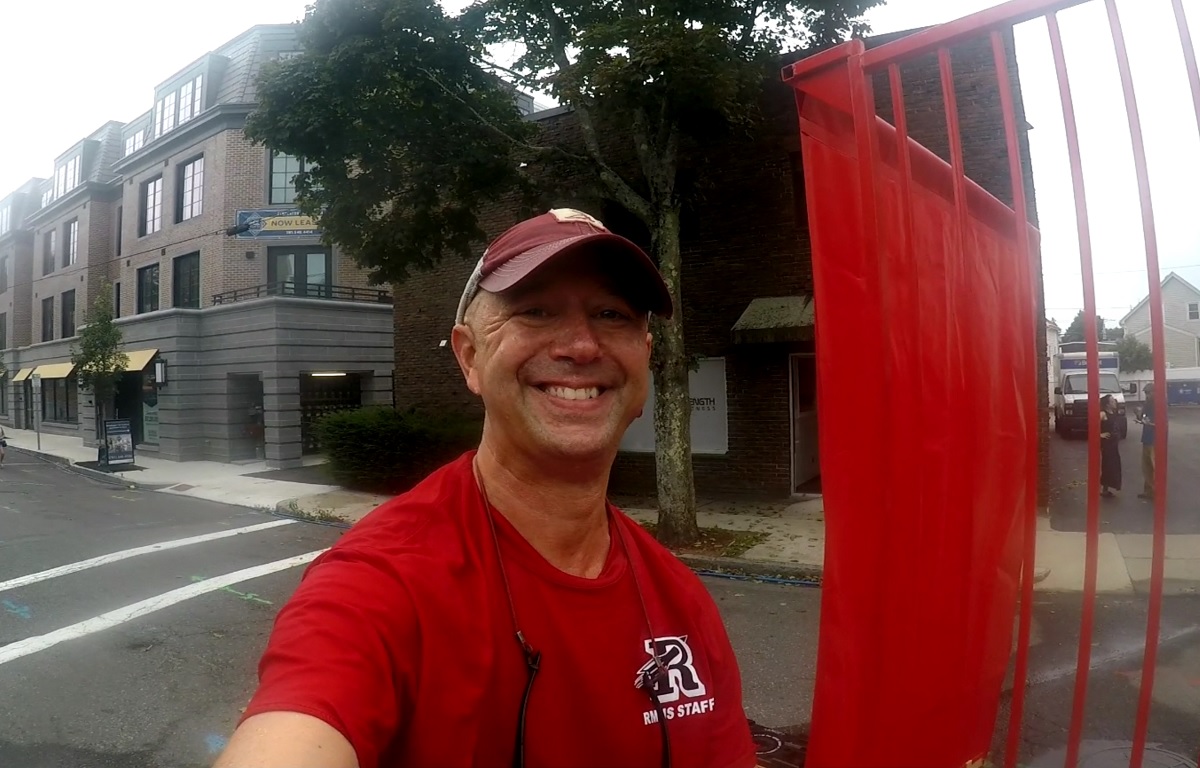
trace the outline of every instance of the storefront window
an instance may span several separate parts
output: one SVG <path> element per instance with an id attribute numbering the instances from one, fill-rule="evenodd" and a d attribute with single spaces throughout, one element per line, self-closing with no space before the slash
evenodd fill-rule
<path id="1" fill-rule="evenodd" d="M 159 444 L 159 422 L 158 389 L 155 378 L 153 362 L 143 374 L 142 401 L 142 443 L 155 445 Z"/>
<path id="2" fill-rule="evenodd" d="M 42 420 L 50 422 L 75 423 L 78 419 L 78 385 L 76 375 L 61 379 L 50 379 L 42 381 Z"/>

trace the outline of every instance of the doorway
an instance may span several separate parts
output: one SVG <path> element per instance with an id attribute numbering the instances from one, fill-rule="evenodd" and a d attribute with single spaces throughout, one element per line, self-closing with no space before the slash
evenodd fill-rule
<path id="1" fill-rule="evenodd" d="M 796 353 L 790 355 L 790 388 L 792 483 L 794 493 L 820 493 L 820 474 L 818 442 L 816 357 L 814 353 Z"/>
<path id="2" fill-rule="evenodd" d="M 362 404 L 362 377 L 359 373 L 337 372 L 302 373 L 300 382 L 301 433 L 304 454 L 318 453 L 320 449 L 316 426 L 321 417 L 329 413 L 360 408 Z"/>
<path id="3" fill-rule="evenodd" d="M 260 374 L 253 374 L 233 374 L 229 375 L 228 392 L 229 422 L 233 427 L 230 449 L 230 461 L 261 460 L 265 455 L 264 390 Z"/>
<path id="4" fill-rule="evenodd" d="M 118 378 L 114 396 L 114 411 L 110 418 L 115 419 L 126 419 L 130 421 L 134 444 L 140 445 L 145 443 L 142 402 L 144 384 L 142 371 L 125 372 Z M 98 408 L 97 417 L 102 418 Z M 98 427 L 103 430 L 102 422 Z"/>

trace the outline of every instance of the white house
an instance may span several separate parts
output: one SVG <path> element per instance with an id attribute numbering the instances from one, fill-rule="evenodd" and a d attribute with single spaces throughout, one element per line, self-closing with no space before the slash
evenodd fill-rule
<path id="1" fill-rule="evenodd" d="M 1047 368 L 1049 400 L 1049 405 L 1052 413 L 1055 403 L 1055 397 L 1054 390 L 1057 385 L 1059 374 L 1059 362 L 1058 358 L 1061 330 L 1053 319 L 1048 319 L 1047 324 Z"/>
<path id="2" fill-rule="evenodd" d="M 1165 353 L 1166 364 L 1170 368 L 1183 368 L 1200 366 L 1200 290 L 1172 271 L 1163 280 L 1161 286 L 1163 305 Z M 1148 295 L 1134 307 L 1120 322 L 1127 335 L 1131 335 L 1152 348 L 1150 310 Z"/>

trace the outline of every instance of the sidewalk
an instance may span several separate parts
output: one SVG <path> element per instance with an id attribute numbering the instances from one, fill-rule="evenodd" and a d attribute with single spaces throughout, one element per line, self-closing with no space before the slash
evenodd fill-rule
<path id="1" fill-rule="evenodd" d="M 680 558 L 695 568 L 739 571 L 757 575 L 809 580 L 820 579 L 824 561 L 824 502 L 820 496 L 796 501 L 764 502 L 700 502 L 696 515 L 700 526 L 762 533 L 766 536 L 737 559 L 684 555 Z M 1150 585 L 1151 535 L 1104 533 L 1099 538 L 1097 589 L 1100 594 L 1146 593 Z M 1082 592 L 1087 535 L 1050 530 L 1047 518 L 1039 518 L 1036 563 L 1036 590 L 1046 592 Z M 332 493 L 316 493 L 283 502 L 277 507 L 280 513 L 353 524 L 386 499 L 339 489 Z M 1200 535 L 1172 535 L 1168 537 L 1165 594 L 1200 594 Z M 623 510 L 638 522 L 655 522 L 658 512 L 643 505 L 631 505 Z"/>
<path id="2" fill-rule="evenodd" d="M 85 447 L 80 438 L 42 433 L 40 451 L 36 433 L 31 430 L 7 429 L 7 438 L 10 451 L 15 448 L 70 467 L 75 471 L 104 481 L 254 508 L 274 511 L 280 502 L 292 498 L 337 490 L 337 486 L 295 482 L 250 476 L 271 471 L 264 461 L 234 464 L 206 461 L 177 462 L 160 459 L 143 452 L 135 453 L 135 464 L 143 469 L 109 473 L 78 466 L 79 463 L 97 461 L 97 449 Z"/>

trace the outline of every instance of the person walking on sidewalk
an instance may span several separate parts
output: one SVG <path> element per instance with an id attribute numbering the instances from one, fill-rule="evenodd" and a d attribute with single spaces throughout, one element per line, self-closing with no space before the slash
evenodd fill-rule
<path id="1" fill-rule="evenodd" d="M 0 468 L 2 468 L 6 457 L 7 441 L 6 433 L 2 424 L 0 426 Z"/>
<path id="2" fill-rule="evenodd" d="M 1122 486 L 1122 469 L 1118 435 L 1115 426 L 1116 408 L 1115 400 L 1112 395 L 1106 395 L 1101 399 L 1100 422 L 1100 437 L 1101 473 L 1100 477 L 1101 495 L 1105 497 L 1115 497 L 1113 490 L 1120 490 Z"/>
<path id="3" fill-rule="evenodd" d="M 1137 495 L 1142 499 L 1153 500 L 1155 492 L 1154 476 L 1155 472 L 1155 442 L 1156 412 L 1153 388 L 1153 384 L 1146 384 L 1144 388 L 1145 399 L 1138 422 L 1142 424 L 1142 458 L 1143 492 Z"/>
<path id="4" fill-rule="evenodd" d="M 605 498 L 610 472 L 624 432 L 643 409 L 648 393 L 650 351 L 649 315 L 671 316 L 673 302 L 660 274 L 644 251 L 581 211 L 557 209 L 517 224 L 491 243 L 464 288 L 450 343 L 469 391 L 481 398 L 485 412 L 481 444 L 370 514 L 308 567 L 296 592 L 279 613 L 259 668 L 259 685 L 217 768 L 373 768 L 407 766 L 581 768 L 600 765 L 675 768 L 752 768 L 758 760 L 743 707 L 739 668 L 716 605 L 697 576 Z"/>

